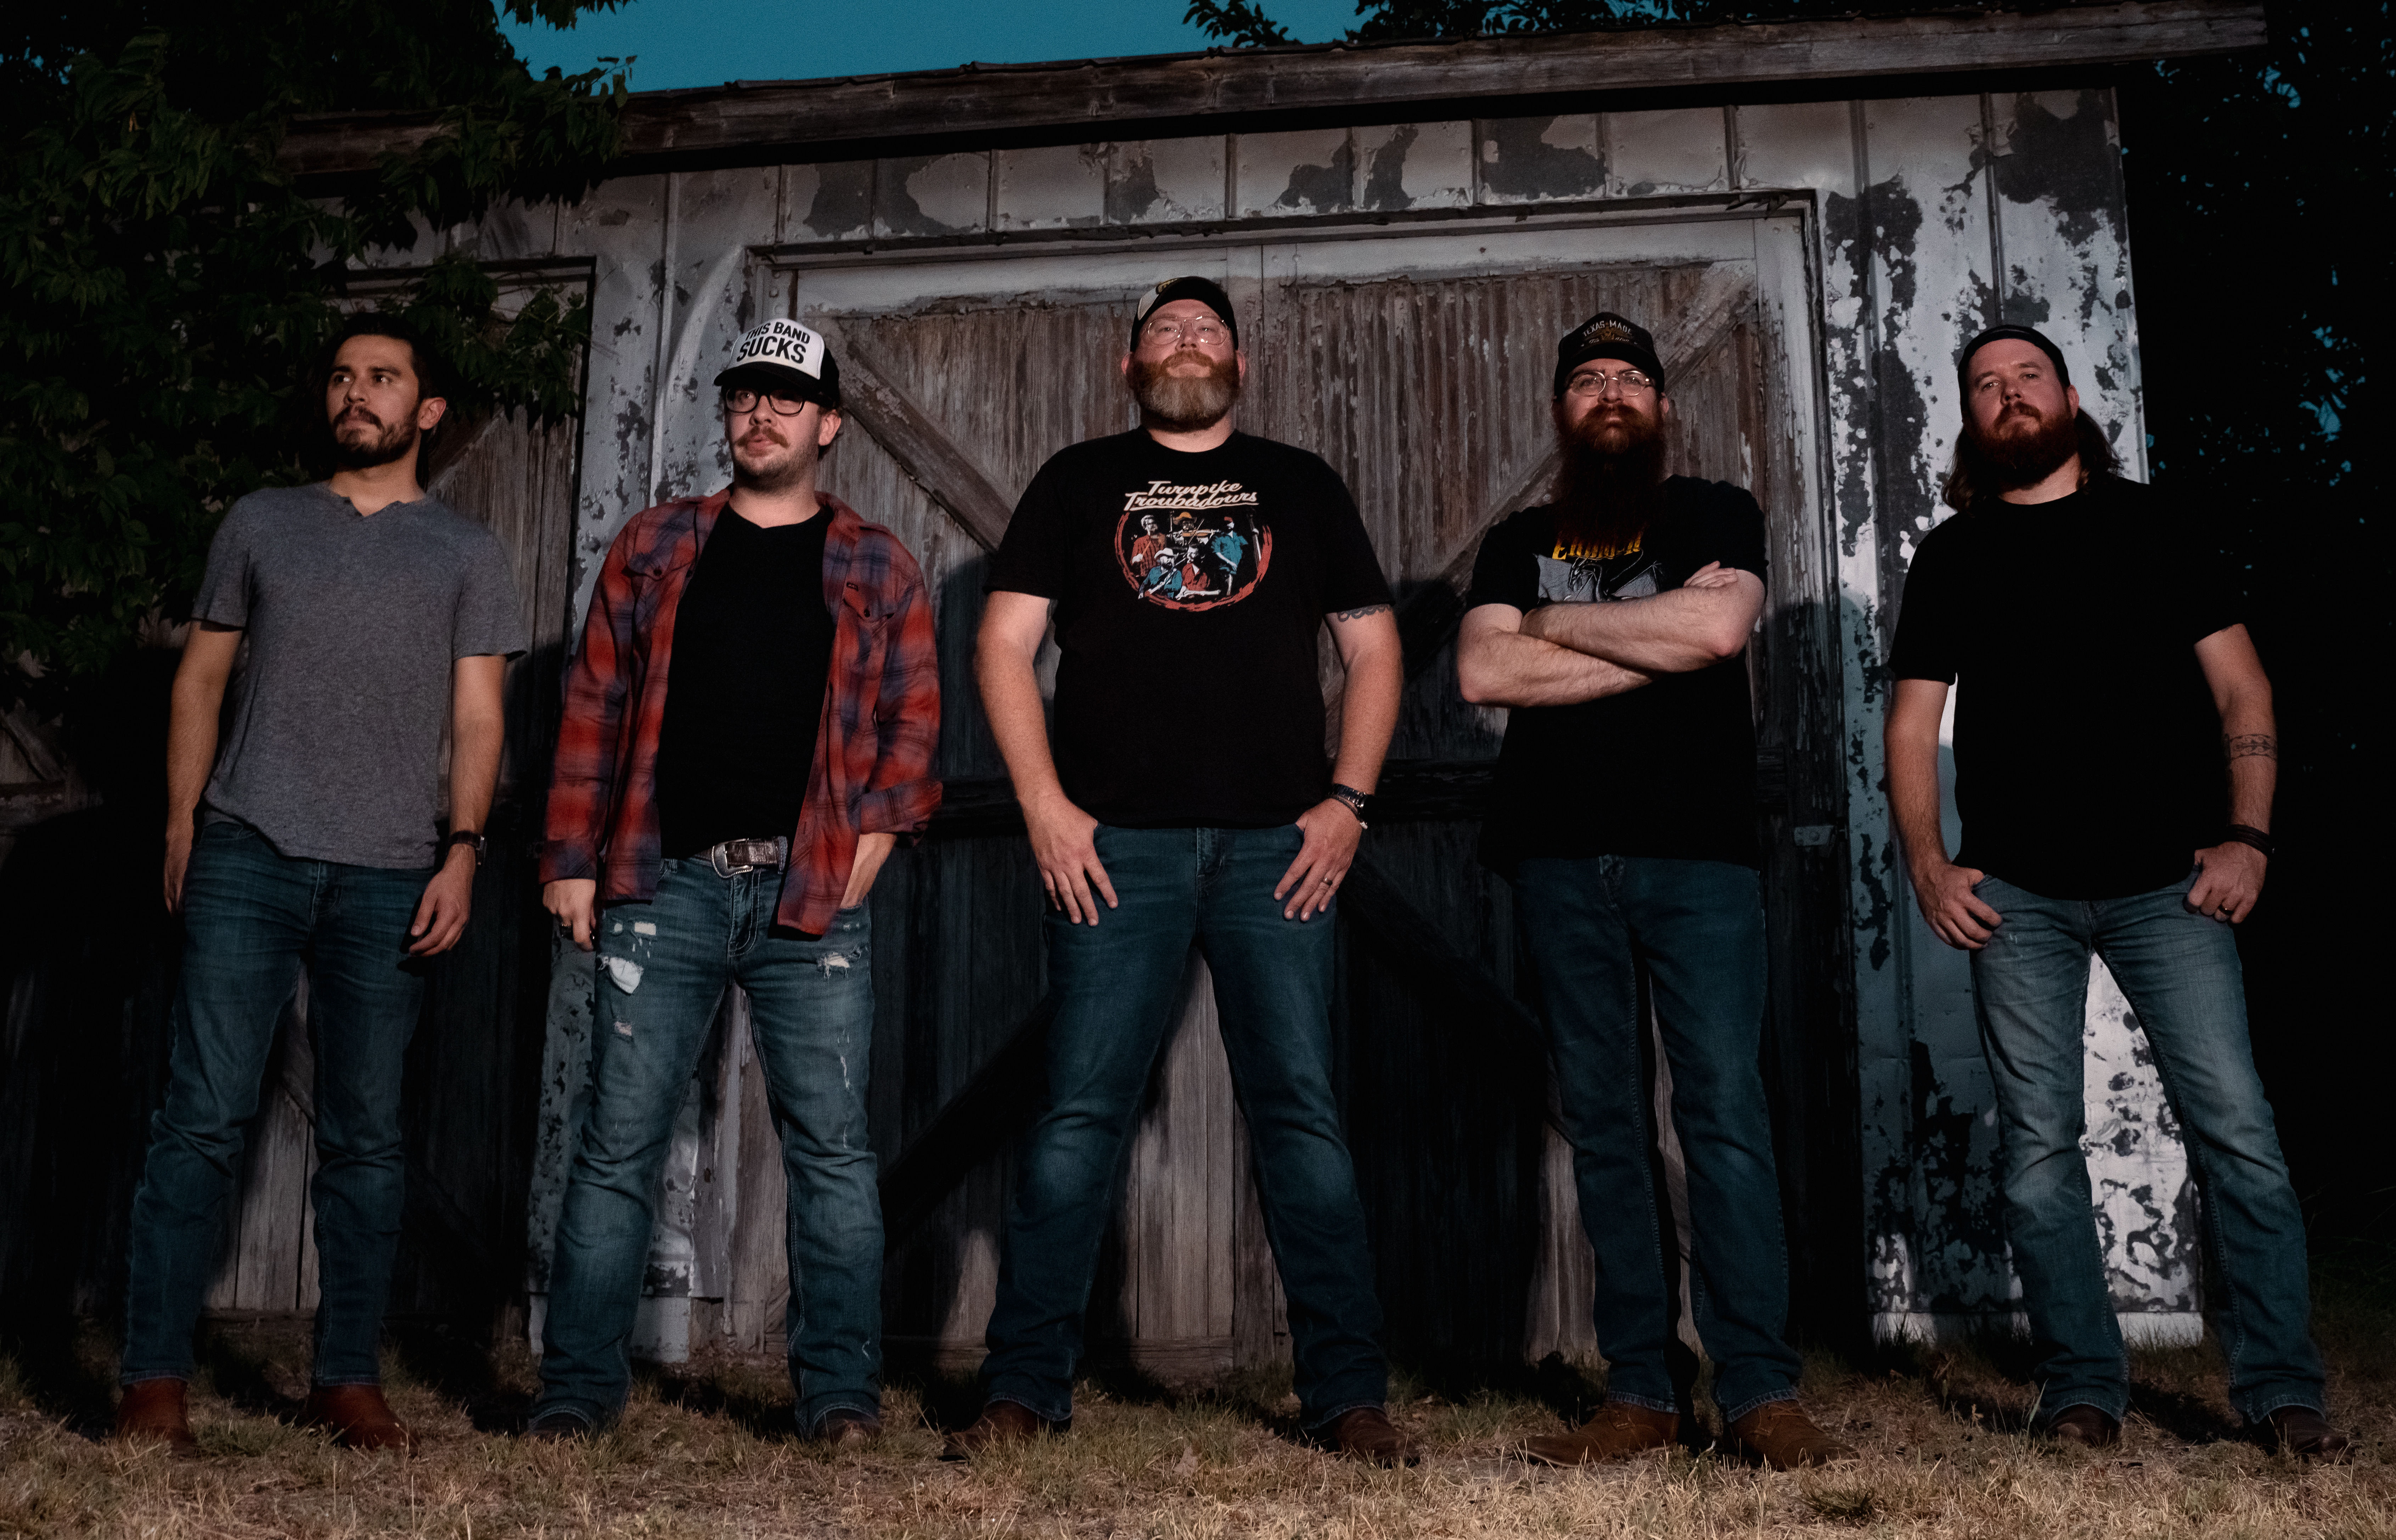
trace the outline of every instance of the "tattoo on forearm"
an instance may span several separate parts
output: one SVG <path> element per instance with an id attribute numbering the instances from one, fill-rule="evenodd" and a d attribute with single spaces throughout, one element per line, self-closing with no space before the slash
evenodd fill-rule
<path id="1" fill-rule="evenodd" d="M 2265 734 L 2237 736 L 2224 735 L 2223 741 L 2226 759 L 2232 761 L 2243 757 L 2256 756 L 2275 761 L 2278 756 L 2275 737 Z"/>
<path id="2" fill-rule="evenodd" d="M 1387 603 L 1345 611 L 1334 612 L 1330 617 L 1337 621 L 1350 621 L 1391 611 L 1392 606 Z"/>

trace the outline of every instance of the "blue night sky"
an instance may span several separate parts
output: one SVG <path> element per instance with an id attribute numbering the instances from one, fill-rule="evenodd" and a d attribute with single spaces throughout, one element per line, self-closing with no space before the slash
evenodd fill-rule
<path id="1" fill-rule="evenodd" d="M 1181 20 L 1187 0 L 1044 0 L 1035 4 L 993 4 L 989 0 L 856 0 L 824 6 L 801 0 L 632 0 L 612 13 L 589 14 L 571 32 L 501 19 L 502 28 L 537 73 L 554 64 L 570 73 L 592 68 L 601 56 L 636 55 L 630 83 L 635 91 L 712 86 L 733 79 L 797 79 L 946 68 L 969 61 L 1017 62 L 1187 51 L 1207 47 L 1211 40 Z M 1355 22 L 1355 0 L 1271 0 L 1267 13 L 1306 43 L 1337 40 Z"/>

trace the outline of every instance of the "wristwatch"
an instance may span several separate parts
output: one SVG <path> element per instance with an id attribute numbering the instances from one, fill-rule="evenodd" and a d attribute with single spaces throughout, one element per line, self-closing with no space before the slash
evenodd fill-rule
<path id="1" fill-rule="evenodd" d="M 1369 794 L 1341 784 L 1334 783 L 1330 789 L 1330 796 L 1347 806 L 1355 816 L 1361 827 L 1369 828 L 1367 818 L 1372 799 Z"/>
<path id="2" fill-rule="evenodd" d="M 439 855 L 444 863 L 450 849 L 460 844 L 472 849 L 477 868 L 483 863 L 486 849 L 486 837 L 482 831 L 469 830 L 453 830 L 442 841 Z"/>

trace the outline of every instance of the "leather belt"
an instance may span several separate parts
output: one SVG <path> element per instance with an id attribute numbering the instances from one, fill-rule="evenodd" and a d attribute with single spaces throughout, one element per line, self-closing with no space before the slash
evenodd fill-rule
<path id="1" fill-rule="evenodd" d="M 788 837 L 725 841 L 710 848 L 703 855 L 719 876 L 727 877 L 739 872 L 760 870 L 780 870 L 787 863 L 789 843 Z"/>

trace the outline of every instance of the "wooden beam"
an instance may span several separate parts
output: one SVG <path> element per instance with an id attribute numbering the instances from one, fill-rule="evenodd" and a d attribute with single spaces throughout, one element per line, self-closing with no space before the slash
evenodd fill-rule
<path id="1" fill-rule="evenodd" d="M 1285 116 L 1304 112 L 1386 113 L 1398 105 L 1602 92 L 1643 93 L 1969 72 L 2079 67 L 2227 52 L 2269 41 L 2260 0 L 2156 0 L 2152 3 L 1696 26 L 1654 25 L 1573 33 L 1370 45 L 1347 44 L 1018 65 L 979 65 L 915 73 L 793 82 L 738 82 L 719 87 L 634 94 L 628 113 L 626 156 L 634 168 L 814 158 L 846 145 L 1056 130 L 1072 140 L 1130 139 L 1135 124 L 1213 120 L 1209 132 L 1237 131 L 1239 114 Z M 282 146 L 281 164 L 301 178 L 343 178 L 373 173 L 383 153 L 413 151 L 436 131 L 430 113 L 371 113 L 299 117 Z"/>
<path id="2" fill-rule="evenodd" d="M 986 551 L 995 551 L 1011 519 L 1012 508 L 972 458 L 958 448 L 932 420 L 835 322 L 811 313 L 805 323 L 823 336 L 841 364 L 843 408 L 884 447 L 910 478 Z"/>
<path id="3" fill-rule="evenodd" d="M 1414 586 L 1398 606 L 1397 617 L 1408 678 L 1418 676 L 1436 657 L 1462 617 L 1464 598 L 1482 541 L 1491 528 L 1509 514 L 1540 500 L 1559 469 L 1559 454 L 1552 445 L 1511 484 L 1479 522 L 1445 550 L 1437 577 Z M 1727 339 L 1740 314 L 1752 308 L 1755 294 L 1749 279 L 1711 273 L 1697 300 L 1680 315 L 1668 320 L 1655 335 L 1658 358 L 1667 365 L 1667 383 L 1701 365 Z"/>

